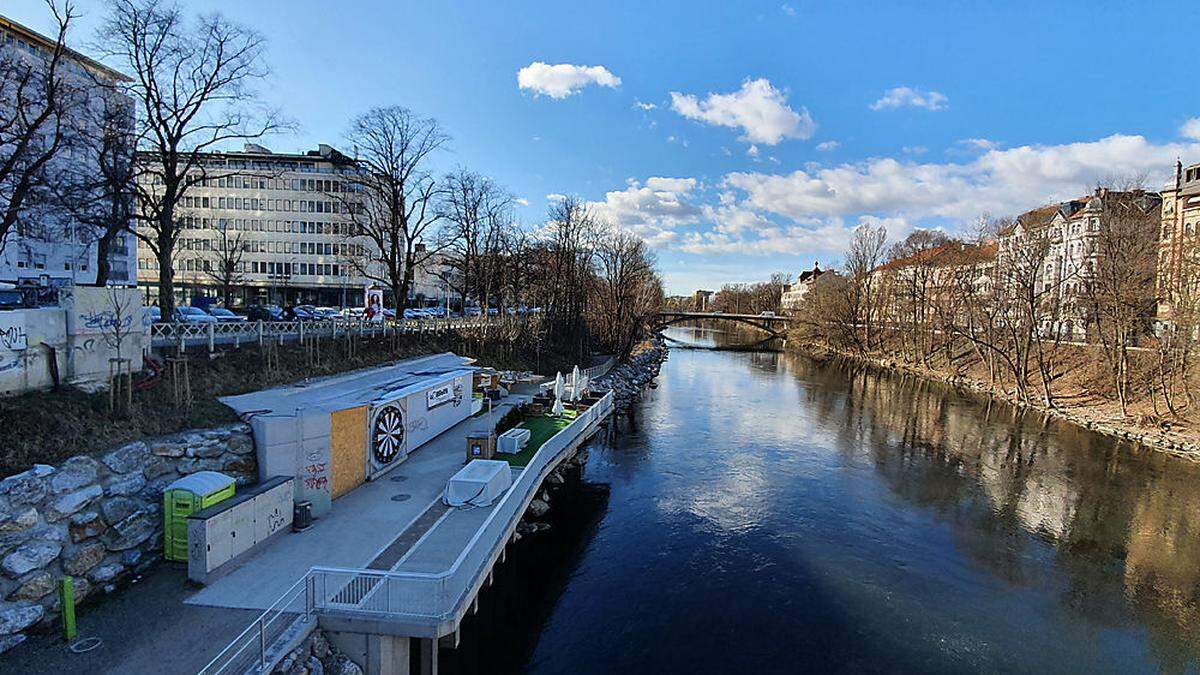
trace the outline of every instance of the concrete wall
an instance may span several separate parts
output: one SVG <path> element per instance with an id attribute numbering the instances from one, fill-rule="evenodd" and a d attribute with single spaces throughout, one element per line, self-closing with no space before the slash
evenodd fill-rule
<path id="1" fill-rule="evenodd" d="M 0 654 L 24 640 L 24 631 L 38 623 L 52 625 L 59 613 L 56 581 L 65 574 L 74 577 L 76 602 L 107 594 L 160 558 L 163 544 L 162 488 L 181 476 L 203 470 L 216 470 L 234 476 L 240 484 L 248 484 L 255 474 L 255 459 L 248 427 L 242 424 L 214 429 L 193 431 L 132 443 L 108 452 L 73 457 L 58 466 L 40 465 L 0 482 Z"/>
<path id="2" fill-rule="evenodd" d="M 0 313 L 0 331 L 5 337 L 0 343 L 0 396 L 51 387 L 53 382 L 50 370 L 51 347 L 53 349 L 61 381 L 86 388 L 106 386 L 109 373 L 109 358 L 128 358 L 134 372 L 140 372 L 145 335 L 141 320 L 143 311 L 139 292 L 133 288 L 76 287 L 62 290 L 60 307 L 4 311 Z"/>

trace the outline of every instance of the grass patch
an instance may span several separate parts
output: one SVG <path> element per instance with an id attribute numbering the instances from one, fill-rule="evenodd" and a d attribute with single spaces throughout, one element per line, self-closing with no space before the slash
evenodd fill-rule
<path id="1" fill-rule="evenodd" d="M 530 430 L 530 438 L 525 447 L 520 453 L 513 455 L 501 455 L 511 466 L 522 467 L 526 466 L 537 451 L 548 440 L 572 422 L 578 414 L 574 410 L 565 410 L 563 418 L 556 418 L 546 415 L 537 415 L 528 417 L 518 426 Z"/>

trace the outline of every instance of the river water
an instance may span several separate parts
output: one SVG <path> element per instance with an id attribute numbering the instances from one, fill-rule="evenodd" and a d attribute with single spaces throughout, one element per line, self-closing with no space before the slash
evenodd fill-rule
<path id="1" fill-rule="evenodd" d="M 676 349 L 643 400 L 611 436 L 594 443 L 583 483 L 602 493 L 554 580 L 528 644 L 520 668 L 535 673 L 747 672 L 1088 672 L 1195 671 L 1200 650 L 1200 467 L 1115 443 L 1097 435 L 958 394 L 944 387 L 790 354 Z M 673 336 L 712 345 L 721 335 L 678 328 Z"/>

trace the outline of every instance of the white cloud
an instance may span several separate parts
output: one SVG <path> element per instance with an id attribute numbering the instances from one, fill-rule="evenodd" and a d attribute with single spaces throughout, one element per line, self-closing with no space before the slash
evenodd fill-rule
<path id="1" fill-rule="evenodd" d="M 566 198 L 566 196 L 562 194 L 556 193 L 552 193 L 545 195 L 545 199 L 550 202 L 557 202 L 562 200 Z"/>
<path id="2" fill-rule="evenodd" d="M 901 151 L 906 154 L 918 155 L 928 153 L 928 148 L 924 146 L 904 146 Z"/>
<path id="3" fill-rule="evenodd" d="M 739 138 L 745 142 L 775 145 L 787 138 L 808 139 L 815 131 L 816 125 L 808 111 L 801 106 L 799 113 L 788 106 L 786 93 L 772 86 L 766 78 L 752 80 L 746 79 L 738 91 L 727 94 L 709 93 L 702 101 L 695 95 L 670 92 L 673 110 L 687 118 L 713 125 L 742 129 L 743 135 Z"/>
<path id="4" fill-rule="evenodd" d="M 1200 117 L 1189 118 L 1181 127 L 1180 132 L 1181 136 L 1188 139 L 1200 141 Z"/>
<path id="5" fill-rule="evenodd" d="M 793 255 L 805 258 L 838 259 L 855 228 L 865 223 L 885 225 L 892 239 L 901 238 L 914 227 L 942 227 L 952 232 L 973 222 L 980 214 L 1014 215 L 1034 207 L 1086 194 L 1105 176 L 1146 174 L 1153 181 L 1164 179 L 1173 171 L 1174 158 L 1200 155 L 1200 140 L 1153 144 L 1142 136 L 1116 135 L 1092 141 L 986 149 L 957 161 L 919 161 L 901 156 L 872 158 L 856 163 L 807 163 L 802 170 L 779 173 L 761 171 L 729 173 L 708 187 L 693 178 L 648 178 L 642 183 L 630 179 L 625 188 L 607 193 L 603 201 L 592 203 L 598 212 L 657 246 L 698 255 Z"/>
<path id="6" fill-rule="evenodd" d="M 579 92 L 588 85 L 593 85 L 615 88 L 621 84 L 621 79 L 603 66 L 588 66 L 569 64 L 548 64 L 541 62 L 534 62 L 518 70 L 518 88 L 531 90 L 537 95 L 546 95 L 554 99 L 564 99 Z"/>
<path id="7" fill-rule="evenodd" d="M 827 152 L 835 150 L 840 147 L 840 143 L 834 140 L 830 140 L 818 144 L 816 148 L 818 151 Z"/>
<path id="8" fill-rule="evenodd" d="M 514 202 L 522 206 L 529 206 L 530 203 L 528 199 L 520 197 L 514 199 Z"/>
<path id="9" fill-rule="evenodd" d="M 698 222 L 702 209 L 691 202 L 692 193 L 700 186 L 696 178 L 650 177 L 642 183 L 630 178 L 625 189 L 607 192 L 603 201 L 590 202 L 589 205 L 596 216 L 607 220 L 617 227 L 639 236 L 652 246 L 665 246 L 678 238 L 677 226 Z"/>
<path id="10" fill-rule="evenodd" d="M 935 218 L 968 219 L 983 213 L 1015 214 L 1050 201 L 1065 199 L 1086 192 L 1098 180 L 1115 173 L 1161 175 L 1172 165 L 1173 157 L 1200 154 L 1200 144 L 1154 144 L 1139 136 L 1116 135 L 1095 141 L 1046 146 L 1028 146 L 986 151 L 967 163 L 919 163 L 888 158 L 876 158 L 857 163 L 825 167 L 810 167 L 787 174 L 731 173 L 724 178 L 725 188 L 741 192 L 744 206 L 796 220 L 835 217 L 853 217 L 865 214 L 902 215 L 910 219 Z"/>
<path id="11" fill-rule="evenodd" d="M 957 141 L 958 145 L 969 150 L 983 152 L 998 149 L 999 145 L 997 142 L 988 139 L 980 138 L 969 138 Z"/>
<path id="12" fill-rule="evenodd" d="M 753 158 L 758 158 L 760 153 L 759 148 L 755 145 L 752 144 L 747 148 L 746 153 L 749 156 Z"/>
<path id="13" fill-rule="evenodd" d="M 796 17 L 798 13 L 796 9 L 792 5 L 784 3 L 781 7 L 781 11 L 786 15 L 790 17 Z"/>
<path id="14" fill-rule="evenodd" d="M 938 91 L 924 91 L 917 88 L 905 87 L 901 86 L 887 90 L 882 97 L 870 105 L 871 110 L 879 110 L 906 107 L 913 107 L 936 111 L 948 108 L 948 97 Z"/>
<path id="15" fill-rule="evenodd" d="M 656 109 L 657 105 L 653 103 L 639 101 L 635 101 L 634 106 L 636 108 L 645 111 L 650 111 Z"/>

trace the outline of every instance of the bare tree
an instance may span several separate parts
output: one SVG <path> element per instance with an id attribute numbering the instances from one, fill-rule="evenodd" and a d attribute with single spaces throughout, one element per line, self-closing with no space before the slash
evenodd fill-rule
<path id="1" fill-rule="evenodd" d="M 9 230 L 22 221 L 27 208 L 38 200 L 37 195 L 45 190 L 48 180 L 46 173 L 53 158 L 64 149 L 73 131 L 69 117 L 76 104 L 76 93 L 66 79 L 64 62 L 69 52 L 65 42 L 75 17 L 73 3 L 45 0 L 58 28 L 48 53 L 40 48 L 27 52 L 12 45 L 0 45 L 0 251 L 4 247 Z"/>
<path id="2" fill-rule="evenodd" d="M 591 284 L 594 277 L 594 254 L 600 232 L 600 228 L 587 205 L 576 197 L 568 196 L 550 205 L 545 235 L 546 267 L 541 282 L 549 339 L 552 343 L 575 346 L 577 358 L 582 359 L 589 336 L 586 319 Z"/>
<path id="3" fill-rule="evenodd" d="M 96 286 L 107 286 L 112 273 L 109 255 L 118 237 L 127 233 L 132 236 L 135 209 L 133 111 L 129 100 L 114 88 L 96 82 L 92 103 L 88 108 L 90 118 L 84 125 L 76 147 L 86 156 L 86 161 L 72 162 L 67 166 L 57 187 L 59 201 L 63 209 L 88 228 L 90 236 L 96 244 Z"/>
<path id="4" fill-rule="evenodd" d="M 599 337 L 605 348 L 621 355 L 629 353 L 651 317 L 661 307 L 662 297 L 661 283 L 655 271 L 656 258 L 641 239 L 624 232 L 611 232 L 600 239 L 596 251 L 598 274 L 596 311 Z"/>
<path id="5" fill-rule="evenodd" d="M 874 322 L 879 312 L 875 286 L 876 277 L 874 273 L 884 260 L 887 232 L 882 225 L 874 226 L 865 223 L 856 230 L 845 257 L 845 272 L 850 284 L 848 290 L 851 294 L 849 302 L 854 315 L 854 322 L 858 329 L 855 333 L 855 342 L 860 350 L 869 351 L 875 342 Z"/>
<path id="6" fill-rule="evenodd" d="M 493 293 L 500 285 L 495 277 L 499 266 L 499 257 L 508 224 L 512 200 L 510 196 L 490 179 L 465 169 L 460 168 L 445 177 L 439 208 L 442 224 L 439 240 L 440 250 L 445 261 L 443 279 L 460 298 L 461 305 L 465 306 L 471 297 L 485 306 L 489 305 Z"/>
<path id="7" fill-rule="evenodd" d="M 231 307 L 233 290 L 246 282 L 244 256 L 249 243 L 244 240 L 242 231 L 235 230 L 226 219 L 221 219 L 216 228 L 216 237 L 211 240 L 204 239 L 206 247 L 196 253 L 196 266 L 201 272 L 220 288 L 224 307 Z"/>
<path id="8" fill-rule="evenodd" d="M 1129 351 L 1139 336 L 1149 333 L 1149 323 L 1156 299 L 1156 262 L 1161 199 L 1154 195 L 1139 191 L 1105 192 L 1096 230 L 1090 242 L 1094 247 L 1094 266 L 1084 278 L 1083 297 L 1088 309 L 1089 320 L 1105 358 L 1112 386 L 1123 415 L 1127 414 L 1131 387 Z"/>
<path id="9" fill-rule="evenodd" d="M 372 109 L 353 120 L 346 139 L 357 148 L 362 171 L 348 174 L 346 178 L 350 191 L 339 195 L 353 224 L 349 237 L 352 242 L 369 242 L 369 246 L 361 246 L 363 254 L 351 259 L 351 265 L 359 275 L 385 285 L 391 289 L 398 310 L 405 305 L 415 270 L 438 251 L 433 241 L 426 241 L 426 236 L 439 217 L 437 208 L 438 184 L 426 167 L 430 156 L 450 140 L 435 120 L 418 116 L 408 109 L 394 106 Z"/>
<path id="10" fill-rule="evenodd" d="M 897 325 L 901 345 L 911 348 L 910 358 L 927 366 L 927 357 L 932 349 L 933 333 L 933 288 L 938 270 L 945 262 L 946 247 L 954 242 L 943 233 L 935 230 L 917 229 L 892 247 L 889 255 L 893 282 L 890 286 L 890 301 L 895 307 L 890 317 Z"/>
<path id="11" fill-rule="evenodd" d="M 276 111 L 264 109 L 252 87 L 269 74 L 264 62 L 264 40 L 258 33 L 214 13 L 188 21 L 179 6 L 164 0 L 110 0 L 110 15 L 99 32 L 106 56 L 121 63 L 134 78 L 127 91 L 138 104 L 136 140 L 142 156 L 136 174 L 138 235 L 157 257 L 159 276 L 159 300 L 163 318 L 174 316 L 174 256 L 181 229 L 180 205 L 191 188 L 238 172 L 205 161 L 207 153 L 229 143 L 258 139 L 285 126 Z"/>

